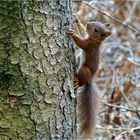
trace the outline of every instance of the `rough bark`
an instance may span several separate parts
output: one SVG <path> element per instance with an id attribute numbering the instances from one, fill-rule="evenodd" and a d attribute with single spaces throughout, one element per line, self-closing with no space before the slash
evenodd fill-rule
<path id="1" fill-rule="evenodd" d="M 71 0 L 56 0 L 32 1 L 9 1 L 0 1 L 0 140 L 30 140 L 67 139 L 74 140 L 76 138 L 75 100 L 73 97 L 73 66 L 74 58 L 69 36 L 66 34 L 71 24 Z"/>

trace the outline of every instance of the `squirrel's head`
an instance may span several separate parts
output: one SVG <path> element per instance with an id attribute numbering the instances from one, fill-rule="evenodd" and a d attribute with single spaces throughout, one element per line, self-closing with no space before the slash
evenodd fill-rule
<path id="1" fill-rule="evenodd" d="M 97 39 L 102 41 L 103 40 L 108 37 L 111 33 L 109 30 L 111 26 L 109 23 L 105 23 L 105 24 L 98 22 L 88 22 L 86 28 L 87 32 L 89 36 L 89 37 L 93 37 Z"/>

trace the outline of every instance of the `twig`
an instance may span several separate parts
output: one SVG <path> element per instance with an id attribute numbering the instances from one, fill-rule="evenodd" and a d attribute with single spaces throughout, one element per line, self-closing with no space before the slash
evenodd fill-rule
<path id="1" fill-rule="evenodd" d="M 82 2 L 86 0 L 84 0 L 74 0 L 71 2 Z"/>
<path id="2" fill-rule="evenodd" d="M 129 15 L 123 23 L 127 24 L 130 23 L 134 12 L 138 3 L 138 0 L 134 0 L 133 5 L 129 13 Z"/>
<path id="3" fill-rule="evenodd" d="M 139 130 L 140 129 L 139 125 L 138 127 L 130 128 L 129 132 L 133 132 L 135 130 Z M 122 135 L 128 132 L 127 128 L 126 130 L 120 133 L 119 135 Z"/>
<path id="4" fill-rule="evenodd" d="M 99 9 L 94 6 L 92 6 L 87 2 L 83 0 L 74 0 L 74 2 L 82 2 L 86 5 L 95 10 L 99 12 L 113 20 L 120 24 L 121 24 L 125 27 L 127 27 L 133 31 L 136 32 L 136 36 L 139 36 L 140 35 L 140 31 L 136 29 L 130 25 L 112 16 L 111 16 L 103 11 Z"/>
<path id="5" fill-rule="evenodd" d="M 126 96 L 123 89 L 120 87 L 120 90 L 123 96 L 129 107 L 130 108 L 132 108 L 132 104 L 131 103 Z M 135 112 L 138 118 L 140 119 L 140 116 L 138 112 L 137 111 Z"/>
<path id="6" fill-rule="evenodd" d="M 133 112 L 135 113 L 140 112 L 140 110 L 136 110 L 130 109 L 126 107 L 122 106 L 119 106 L 107 103 L 103 101 L 100 101 L 103 103 L 108 106 L 110 106 L 116 108 L 124 109 L 128 111 Z"/>

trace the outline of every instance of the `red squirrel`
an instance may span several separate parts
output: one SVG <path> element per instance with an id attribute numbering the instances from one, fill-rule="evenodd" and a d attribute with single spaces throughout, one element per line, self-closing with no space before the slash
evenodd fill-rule
<path id="1" fill-rule="evenodd" d="M 83 50 L 84 54 L 84 59 L 82 63 L 78 69 L 76 76 L 77 82 L 75 83 L 75 87 L 76 91 L 80 86 L 81 88 L 80 92 L 79 94 L 77 106 L 78 106 L 78 114 L 79 132 L 80 138 L 84 138 L 84 139 L 92 137 L 95 131 L 96 124 L 96 120 L 99 106 L 99 96 L 98 96 L 96 88 L 95 83 L 93 80 L 93 78 L 98 68 L 99 63 L 99 59 L 100 51 L 99 53 L 100 46 L 103 40 L 108 37 L 111 33 L 109 30 L 110 26 L 110 24 L 106 23 L 105 24 L 98 22 L 88 22 L 85 28 L 78 18 L 76 18 L 75 22 L 76 22 L 80 32 L 83 37 L 85 33 L 86 34 L 89 35 L 84 39 L 80 38 L 76 33 L 75 30 L 70 29 L 68 33 L 70 34 L 74 41 L 77 46 Z"/>

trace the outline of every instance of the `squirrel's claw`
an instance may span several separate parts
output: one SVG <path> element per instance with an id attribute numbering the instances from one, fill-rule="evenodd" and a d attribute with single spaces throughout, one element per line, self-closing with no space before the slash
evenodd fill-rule
<path id="1" fill-rule="evenodd" d="M 72 35 L 76 33 L 75 32 L 73 29 L 69 29 L 68 34 Z"/>
<path id="2" fill-rule="evenodd" d="M 77 90 L 79 87 L 79 85 L 74 85 L 74 91 L 78 91 Z"/>
<path id="3" fill-rule="evenodd" d="M 75 91 L 79 88 L 79 84 L 77 79 L 74 83 L 74 89 Z"/>
<path id="4" fill-rule="evenodd" d="M 74 87 L 74 91 L 78 91 L 76 90 L 80 87 L 78 85 Z"/>
<path id="5" fill-rule="evenodd" d="M 73 14 L 73 18 L 75 19 L 72 21 L 78 23 L 80 21 L 78 16 L 75 14 Z"/>

